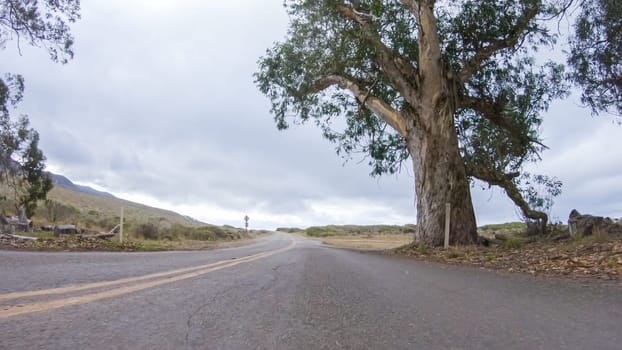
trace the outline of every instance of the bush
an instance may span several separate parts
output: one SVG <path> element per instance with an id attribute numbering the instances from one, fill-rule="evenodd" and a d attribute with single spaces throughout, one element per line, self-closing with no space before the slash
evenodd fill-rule
<path id="1" fill-rule="evenodd" d="M 298 228 L 294 228 L 280 227 L 282 228 L 277 228 L 276 231 L 281 232 L 291 233 L 295 233 L 304 232 L 305 230 Z"/>
<path id="2" fill-rule="evenodd" d="M 141 237 L 145 239 L 155 240 L 160 238 L 160 234 L 159 229 L 156 224 L 150 223 L 144 223 L 137 225 L 133 230 L 133 234 L 138 237 Z"/>
<path id="3" fill-rule="evenodd" d="M 524 231 L 527 227 L 526 223 L 520 222 L 509 222 L 511 223 L 495 224 L 485 225 L 480 227 L 480 230 L 485 231 L 497 231 L 501 230 L 516 231 Z"/>
<path id="4" fill-rule="evenodd" d="M 46 219 L 51 223 L 61 223 L 64 221 L 75 221 L 79 215 L 80 211 L 74 207 L 69 205 L 66 205 L 56 201 L 49 199 L 45 201 L 43 206 L 37 208 L 35 214 L 42 217 Z"/>
<path id="5" fill-rule="evenodd" d="M 317 227 L 313 226 L 315 227 L 310 227 L 306 229 L 306 234 L 310 236 L 317 237 L 324 237 L 337 235 L 340 233 L 332 227 L 331 226 Z"/>
<path id="6" fill-rule="evenodd" d="M 503 244 L 505 248 L 512 249 L 516 249 L 520 248 L 524 245 L 524 241 L 518 237 L 517 237 L 513 235 L 508 235 L 506 239 Z"/>

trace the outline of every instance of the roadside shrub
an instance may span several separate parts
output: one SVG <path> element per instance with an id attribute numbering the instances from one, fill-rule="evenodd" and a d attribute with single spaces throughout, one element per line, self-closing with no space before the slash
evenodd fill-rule
<path id="1" fill-rule="evenodd" d="M 401 231 L 405 234 L 414 234 L 416 231 L 416 225 L 412 224 L 408 224 L 403 227 L 403 231 Z"/>
<path id="2" fill-rule="evenodd" d="M 298 228 L 292 228 L 285 227 L 281 227 L 276 229 L 276 231 L 280 232 L 293 233 L 304 232 L 305 230 Z"/>
<path id="3" fill-rule="evenodd" d="M 160 235 L 159 232 L 158 226 L 152 223 L 143 223 L 135 226 L 133 230 L 134 235 L 145 239 L 154 240 L 158 239 Z"/>
<path id="4" fill-rule="evenodd" d="M 338 232 L 337 232 L 329 226 L 321 227 L 317 227 L 313 226 L 306 229 L 306 234 L 310 236 L 317 237 L 322 237 L 333 236 L 338 234 Z"/>
<path id="5" fill-rule="evenodd" d="M 524 231 L 527 227 L 527 225 L 523 222 L 508 222 L 510 223 L 496 224 L 492 224 L 481 226 L 479 229 L 483 231 L 498 231 L 502 230 L 513 231 Z"/>
<path id="6" fill-rule="evenodd" d="M 504 247 L 510 249 L 518 249 L 522 247 L 524 245 L 524 241 L 518 237 L 517 237 L 513 235 L 508 235 L 506 239 L 503 243 Z"/>
<path id="7" fill-rule="evenodd" d="M 38 206 L 35 212 L 35 215 L 44 218 L 51 223 L 63 223 L 67 221 L 75 222 L 79 215 L 80 215 L 80 211 L 76 208 L 70 205 L 66 205 L 62 203 L 49 199 L 44 201 L 42 206 Z"/>
<path id="8" fill-rule="evenodd" d="M 303 231 L 309 236 L 317 237 L 340 236 L 372 235 L 384 235 L 407 234 L 413 234 L 416 229 L 415 225 L 410 224 L 405 226 L 391 225 L 340 225 L 312 226 Z M 278 228 L 277 231 L 288 232 L 292 233 L 301 231 L 299 229 L 291 228 Z"/>
<path id="9" fill-rule="evenodd" d="M 103 218 L 94 221 L 95 225 L 106 230 L 109 230 L 116 226 L 121 221 L 117 218 L 113 218 L 107 217 L 109 218 Z"/>
<path id="10" fill-rule="evenodd" d="M 461 254 L 458 251 L 454 250 L 450 250 L 447 254 L 447 258 L 452 259 L 454 259 L 460 257 Z"/>

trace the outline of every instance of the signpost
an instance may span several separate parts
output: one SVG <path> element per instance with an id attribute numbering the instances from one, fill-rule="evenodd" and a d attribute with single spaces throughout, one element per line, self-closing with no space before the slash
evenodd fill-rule
<path id="1" fill-rule="evenodd" d="M 445 219 L 445 230 L 444 243 L 444 247 L 446 250 L 449 246 L 450 226 L 451 209 L 451 205 L 448 201 L 445 206 L 445 214 L 446 212 Z"/>
<path id="2" fill-rule="evenodd" d="M 245 215 L 244 219 L 245 223 L 245 228 L 247 234 L 248 232 L 248 227 L 250 218 L 247 216 L 249 215 Z"/>
<path id="3" fill-rule="evenodd" d="M 123 243 L 123 230 L 124 212 L 124 208 L 122 207 L 121 206 L 120 223 L 119 229 L 120 235 L 120 243 Z"/>

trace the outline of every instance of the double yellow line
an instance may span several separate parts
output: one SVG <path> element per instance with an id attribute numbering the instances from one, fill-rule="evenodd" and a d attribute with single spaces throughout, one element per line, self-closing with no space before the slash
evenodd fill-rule
<path id="1" fill-rule="evenodd" d="M 0 294 L 0 303 L 14 299 L 41 296 L 50 296 L 98 288 L 108 287 L 142 281 L 149 280 L 144 282 L 93 293 L 77 296 L 45 301 L 33 302 L 28 304 L 10 305 L 0 305 L 0 319 L 37 312 L 46 311 L 66 306 L 83 304 L 95 301 L 114 297 L 199 276 L 215 271 L 264 258 L 292 249 L 296 245 L 296 241 L 290 237 L 291 243 L 283 248 L 244 257 L 233 260 L 229 259 L 209 264 L 187 268 L 110 281 L 104 281 L 51 289 Z"/>

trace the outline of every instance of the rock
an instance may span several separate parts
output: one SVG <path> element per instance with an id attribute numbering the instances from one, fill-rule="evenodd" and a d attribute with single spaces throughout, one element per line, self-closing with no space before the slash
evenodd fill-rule
<path id="1" fill-rule="evenodd" d="M 506 241 L 507 239 L 507 235 L 502 233 L 495 233 L 494 236 L 495 239 L 502 241 Z"/>
<path id="2" fill-rule="evenodd" d="M 580 214 L 575 208 L 570 213 L 568 222 L 569 232 L 571 236 L 579 235 L 584 236 L 588 236 L 595 233 L 608 234 L 618 234 L 622 233 L 622 225 L 617 224 L 609 218 Z"/>
<path id="3" fill-rule="evenodd" d="M 478 243 L 486 247 L 490 246 L 491 242 L 490 239 L 487 238 L 483 236 L 478 236 Z"/>

